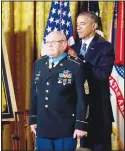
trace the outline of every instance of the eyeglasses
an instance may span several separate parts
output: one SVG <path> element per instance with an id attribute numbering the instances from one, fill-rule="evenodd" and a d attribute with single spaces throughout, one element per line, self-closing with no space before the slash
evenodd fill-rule
<path id="1" fill-rule="evenodd" d="M 65 40 L 59 40 L 59 41 L 46 41 L 45 44 L 47 45 L 52 44 L 53 45 L 57 43 L 58 42 L 60 43 L 61 42 Z"/>

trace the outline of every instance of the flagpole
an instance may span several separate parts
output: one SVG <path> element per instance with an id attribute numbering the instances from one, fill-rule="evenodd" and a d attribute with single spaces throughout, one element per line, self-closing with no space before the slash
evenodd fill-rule
<path id="1" fill-rule="evenodd" d="M 90 11 L 90 5 L 88 0 L 88 11 Z"/>
<path id="2" fill-rule="evenodd" d="M 62 23 L 61 25 L 62 19 L 62 0 L 60 0 L 60 32 L 62 28 Z"/>

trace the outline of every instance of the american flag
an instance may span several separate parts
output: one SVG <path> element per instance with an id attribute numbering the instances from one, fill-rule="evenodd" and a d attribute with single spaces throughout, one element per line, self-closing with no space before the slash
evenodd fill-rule
<path id="1" fill-rule="evenodd" d="M 120 76 L 124 79 L 125 79 L 124 69 L 124 65 L 118 65 L 120 66 L 115 65 L 115 68 L 119 75 Z"/>
<path id="2" fill-rule="evenodd" d="M 112 30 L 112 42 L 114 46 L 115 50 L 115 64 L 120 65 L 125 65 L 124 60 L 124 2 L 115 2 L 114 13 L 113 23 Z"/>
<path id="3" fill-rule="evenodd" d="M 42 55 L 46 55 L 45 54 L 44 44 L 46 40 L 46 37 L 50 32 L 55 31 L 62 31 L 66 36 L 68 43 L 69 46 L 73 45 L 75 42 L 74 43 L 73 33 L 74 35 L 72 21 L 70 11 L 69 1 L 52 1 L 50 12 L 47 23 L 45 30 L 43 42 L 42 46 L 42 50 L 41 51 Z"/>
<path id="4" fill-rule="evenodd" d="M 119 150 L 124 148 L 124 117 L 125 119 L 124 112 L 124 77 L 125 79 L 124 70 L 124 65 L 114 65 L 113 68 L 112 73 L 109 79 L 110 86 L 111 100 L 112 107 L 113 111 L 113 115 L 114 115 L 115 122 L 112 123 L 112 133 L 113 131 L 112 135 L 113 137 L 112 142 L 113 146 L 112 144 L 112 150 Z"/>
<path id="5" fill-rule="evenodd" d="M 124 147 L 124 110 L 124 80 L 125 76 L 124 71 L 125 66 L 124 66 L 123 62 L 120 58 L 120 54 L 123 52 L 122 41 L 124 42 L 124 37 L 122 40 L 122 38 L 120 39 L 121 34 L 122 30 L 120 28 L 119 23 L 119 21 L 121 26 L 121 21 L 123 20 L 118 18 L 123 15 L 121 13 L 123 10 L 119 8 L 122 3 L 116 2 L 115 1 L 114 12 L 112 28 L 112 44 L 114 45 L 115 51 L 115 63 L 113 67 L 112 73 L 109 80 L 110 85 L 111 99 L 112 106 L 115 122 L 113 122 L 113 131 L 112 136 L 113 134 L 115 139 L 116 137 L 116 139 L 115 143 L 112 141 L 112 145 L 113 144 L 117 144 L 118 147 L 114 149 L 117 149 L 115 150 L 123 149 Z M 122 55 L 124 55 L 123 53 Z M 118 140 L 120 141 L 117 141 Z"/>

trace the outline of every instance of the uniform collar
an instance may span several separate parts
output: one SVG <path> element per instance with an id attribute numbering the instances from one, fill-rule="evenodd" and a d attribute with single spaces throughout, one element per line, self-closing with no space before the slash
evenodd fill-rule
<path id="1" fill-rule="evenodd" d="M 60 57 L 53 58 L 49 57 L 49 61 L 52 60 L 50 61 L 54 63 L 58 62 L 67 56 L 67 53 L 65 51 L 64 53 L 59 56 Z"/>

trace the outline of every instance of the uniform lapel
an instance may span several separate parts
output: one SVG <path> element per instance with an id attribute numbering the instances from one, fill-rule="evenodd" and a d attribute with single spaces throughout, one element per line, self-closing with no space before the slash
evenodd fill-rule
<path id="1" fill-rule="evenodd" d="M 44 80 L 45 79 L 48 74 L 49 76 L 49 71 L 50 73 L 49 68 L 49 62 L 47 57 L 41 67 L 41 79 Z"/>

